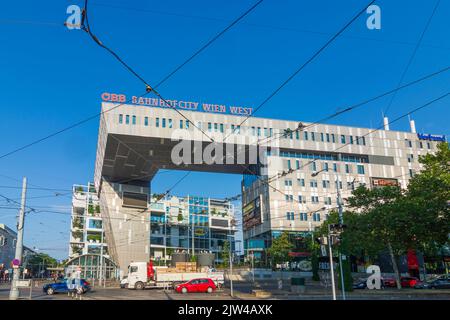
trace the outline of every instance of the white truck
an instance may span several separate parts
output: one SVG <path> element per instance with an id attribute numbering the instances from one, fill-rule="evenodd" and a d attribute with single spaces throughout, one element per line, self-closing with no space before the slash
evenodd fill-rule
<path id="1" fill-rule="evenodd" d="M 146 288 L 174 288 L 177 284 L 189 281 L 193 279 L 202 278 L 210 278 L 215 282 L 216 286 L 221 287 L 224 282 L 224 273 L 215 271 L 212 269 L 206 272 L 164 272 L 160 269 L 154 268 L 147 262 L 132 262 L 128 267 L 128 275 L 121 280 L 120 285 L 121 288 L 135 289 L 142 290 Z"/>

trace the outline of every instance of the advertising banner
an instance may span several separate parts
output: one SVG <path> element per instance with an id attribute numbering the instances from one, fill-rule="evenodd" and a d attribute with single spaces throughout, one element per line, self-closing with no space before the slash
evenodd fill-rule
<path id="1" fill-rule="evenodd" d="M 242 210 L 243 220 L 243 227 L 244 231 L 245 231 L 253 227 L 262 223 L 261 216 L 261 196 L 259 196 L 253 200 L 245 205 Z"/>

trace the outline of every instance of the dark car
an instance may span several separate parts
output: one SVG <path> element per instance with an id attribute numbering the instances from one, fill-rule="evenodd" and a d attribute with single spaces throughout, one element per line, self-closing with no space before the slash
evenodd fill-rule
<path id="1" fill-rule="evenodd" d="M 420 281 L 418 278 L 412 277 L 401 277 L 400 280 L 401 286 L 405 288 L 412 288 L 416 285 L 420 283 Z M 384 285 L 387 287 L 395 287 L 397 286 L 397 282 L 396 279 L 392 278 L 387 278 L 385 279 L 384 280 Z"/>
<path id="2" fill-rule="evenodd" d="M 419 289 L 450 289 L 450 278 L 448 275 L 444 275 L 438 277 L 434 279 L 429 280 L 415 285 L 414 288 Z"/>
<path id="3" fill-rule="evenodd" d="M 208 278 L 200 278 L 198 279 L 194 279 L 185 283 L 183 283 L 175 287 L 176 292 L 181 293 L 202 292 L 204 292 L 211 293 L 217 289 L 217 288 L 213 280 Z"/>
<path id="4" fill-rule="evenodd" d="M 68 281 L 72 283 L 74 285 L 76 285 L 76 280 L 74 279 L 60 279 L 56 281 L 57 282 L 47 284 L 43 286 L 43 292 L 48 293 L 46 294 L 51 295 L 55 293 L 67 293 L 69 290 L 68 285 Z M 91 287 L 90 288 L 90 283 L 83 279 L 81 279 L 80 281 L 80 285 L 81 286 L 76 289 L 75 289 L 78 294 L 82 294 L 87 292 L 90 291 Z"/>
<path id="5" fill-rule="evenodd" d="M 353 289 L 366 289 L 367 287 L 367 280 L 369 279 L 365 278 L 367 279 L 359 279 L 359 280 L 354 282 L 353 287 Z M 380 280 L 380 285 L 381 289 L 384 289 L 385 285 L 384 284 L 384 280 L 382 277 Z"/>

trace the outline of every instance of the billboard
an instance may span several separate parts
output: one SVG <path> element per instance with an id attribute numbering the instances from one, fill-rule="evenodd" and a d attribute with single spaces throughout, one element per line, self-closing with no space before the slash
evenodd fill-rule
<path id="1" fill-rule="evenodd" d="M 261 216 L 261 196 L 258 196 L 258 197 L 248 203 L 244 206 L 243 207 L 242 211 L 243 221 L 243 227 L 244 231 L 245 231 L 253 227 L 262 223 Z"/>
<path id="2" fill-rule="evenodd" d="M 373 188 L 374 187 L 379 187 L 394 186 L 398 186 L 399 184 L 397 179 L 389 178 L 376 178 L 372 177 L 371 180 Z"/>

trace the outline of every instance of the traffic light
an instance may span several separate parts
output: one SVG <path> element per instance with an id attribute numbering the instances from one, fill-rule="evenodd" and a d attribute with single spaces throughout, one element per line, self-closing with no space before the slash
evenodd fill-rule
<path id="1" fill-rule="evenodd" d="M 327 227 L 329 227 L 329 230 L 330 234 L 340 234 L 346 229 L 347 225 L 343 224 L 331 224 Z"/>
<path id="2" fill-rule="evenodd" d="M 323 237 L 319 237 L 315 238 L 315 241 L 320 245 L 328 245 L 328 238 L 325 236 L 321 236 Z"/>

